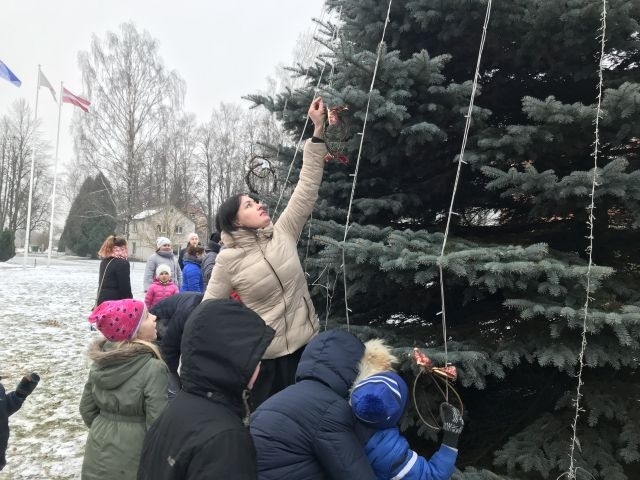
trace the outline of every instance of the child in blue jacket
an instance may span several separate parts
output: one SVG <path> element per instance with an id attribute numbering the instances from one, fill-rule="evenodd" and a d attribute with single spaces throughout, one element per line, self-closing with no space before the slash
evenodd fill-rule
<path id="1" fill-rule="evenodd" d="M 182 284 L 180 288 L 180 293 L 189 292 L 203 293 L 205 286 L 203 282 L 202 271 L 201 267 L 204 255 L 204 248 L 200 246 L 189 245 L 183 259 L 184 267 L 182 271 Z"/>
<path id="2" fill-rule="evenodd" d="M 351 391 L 350 403 L 356 418 L 372 432 L 365 444 L 365 450 L 378 480 L 400 479 L 407 480 L 448 480 L 453 474 L 457 457 L 457 443 L 464 424 L 462 417 L 458 409 L 447 403 L 443 403 L 440 408 L 440 413 L 443 423 L 443 439 L 439 450 L 428 460 L 413 451 L 405 437 L 401 435 L 398 424 L 406 408 L 409 396 L 408 387 L 402 378 L 390 368 L 396 359 L 385 344 L 378 339 L 367 342 L 364 356 L 360 366 L 360 374 Z"/>

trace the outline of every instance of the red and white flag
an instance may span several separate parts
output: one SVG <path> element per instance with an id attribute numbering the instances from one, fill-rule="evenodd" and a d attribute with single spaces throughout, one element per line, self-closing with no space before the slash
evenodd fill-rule
<path id="1" fill-rule="evenodd" d="M 88 107 L 90 106 L 90 102 L 83 98 L 73 94 L 63 87 L 62 94 L 62 103 L 69 103 L 79 107 L 86 112 L 89 112 Z"/>

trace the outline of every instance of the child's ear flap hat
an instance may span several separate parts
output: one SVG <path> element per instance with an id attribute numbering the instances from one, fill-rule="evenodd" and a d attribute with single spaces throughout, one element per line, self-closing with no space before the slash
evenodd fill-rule
<path id="1" fill-rule="evenodd" d="M 396 372 L 384 372 L 365 378 L 354 386 L 351 393 L 350 402 L 353 411 L 356 417 L 363 422 L 377 429 L 391 428 L 397 425 L 406 408 L 408 399 L 408 388 L 404 380 Z"/>

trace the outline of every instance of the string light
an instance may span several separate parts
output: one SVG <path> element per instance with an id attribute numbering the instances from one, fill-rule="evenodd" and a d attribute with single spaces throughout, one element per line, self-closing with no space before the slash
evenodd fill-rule
<path id="1" fill-rule="evenodd" d="M 581 336 L 581 348 L 578 360 L 578 369 L 576 395 L 574 402 L 575 412 L 572 427 L 572 435 L 570 451 L 570 463 L 566 475 L 568 479 L 575 480 L 579 468 L 575 464 L 575 451 L 579 444 L 577 433 L 577 427 L 582 409 L 580 403 L 583 383 L 582 376 L 585 364 L 584 360 L 587 343 L 587 325 L 590 303 L 592 299 L 591 294 L 591 273 L 593 262 L 595 191 L 597 184 L 598 157 L 600 145 L 599 126 L 602 115 L 602 97 L 606 34 L 607 5 L 606 0 L 603 0 L 602 5 L 600 36 L 600 58 L 598 75 L 597 100 L 597 105 L 595 122 L 595 131 L 594 150 L 592 154 L 594 161 L 590 199 L 588 224 L 589 228 L 589 244 L 586 250 L 588 257 L 588 266 L 586 276 L 586 296 L 583 308 L 583 322 Z"/>

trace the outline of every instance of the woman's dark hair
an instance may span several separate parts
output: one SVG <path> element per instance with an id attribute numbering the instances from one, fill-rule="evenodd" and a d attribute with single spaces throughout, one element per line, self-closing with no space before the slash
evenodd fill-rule
<path id="1" fill-rule="evenodd" d="M 216 231 L 211 234 L 210 239 L 209 237 L 210 242 L 219 243 L 221 240 L 220 232 Z"/>
<path id="2" fill-rule="evenodd" d="M 242 196 L 247 196 L 258 202 L 253 196 L 246 193 L 239 193 L 227 199 L 219 206 L 215 221 L 215 227 L 218 232 L 226 232 L 230 234 L 239 228 L 234 224 L 240 207 Z"/>
<path id="3" fill-rule="evenodd" d="M 187 248 L 186 253 L 187 251 L 187 254 L 192 256 L 196 256 L 200 255 L 204 253 L 204 247 L 197 245 L 195 246 L 190 244 Z"/>

